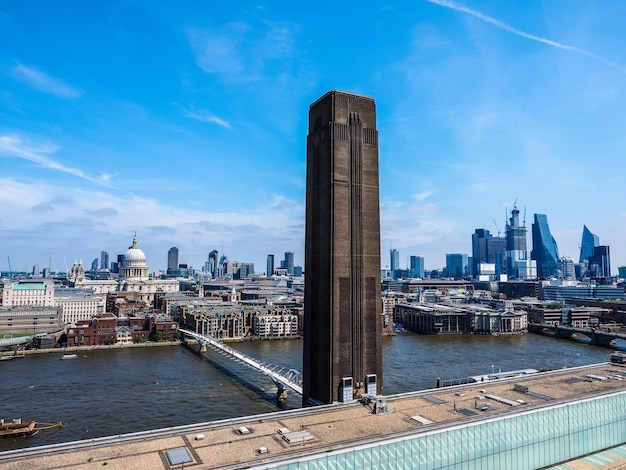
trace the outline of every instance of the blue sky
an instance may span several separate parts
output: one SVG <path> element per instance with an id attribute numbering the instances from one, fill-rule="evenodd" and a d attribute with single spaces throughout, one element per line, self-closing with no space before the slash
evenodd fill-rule
<path id="1" fill-rule="evenodd" d="M 626 263 L 626 214 L 621 189 L 626 171 L 626 1 L 507 1 L 317 2 L 314 7 L 302 2 L 156 1 L 112 1 L 104 2 L 60 1 L 3 2 L 0 6 L 0 270 L 8 270 L 7 255 L 15 271 L 50 265 L 51 254 L 58 271 L 80 258 L 87 264 L 104 249 L 114 256 L 127 250 L 135 232 L 153 270 L 166 268 L 168 248 L 178 246 L 181 262 L 200 268 L 213 248 L 239 261 L 254 262 L 257 272 L 264 272 L 266 255 L 295 251 L 295 264 L 303 264 L 306 136 L 309 104 L 334 87 L 376 98 L 380 149 L 381 251 L 383 267 L 389 263 L 389 248 L 398 248 L 403 267 L 409 255 L 422 254 L 428 269 L 444 266 L 446 253 L 470 253 L 473 229 L 504 230 L 506 212 L 515 202 L 525 215 L 529 234 L 534 212 L 546 214 L 561 254 L 577 259 L 583 223 L 611 247 L 613 271 Z"/>

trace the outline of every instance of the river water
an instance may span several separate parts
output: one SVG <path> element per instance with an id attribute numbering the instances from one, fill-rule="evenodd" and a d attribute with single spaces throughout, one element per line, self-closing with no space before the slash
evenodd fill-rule
<path id="1" fill-rule="evenodd" d="M 80 351 L 78 360 L 60 360 L 62 353 L 31 355 L 16 360 L 0 362 L 0 418 L 19 418 L 46 423 L 63 422 L 65 427 L 43 430 L 31 437 L 0 440 L 0 451 L 85 439 L 277 411 L 274 382 L 262 374 L 212 351 L 201 356 L 182 346 Z M 389 395 L 435 387 L 437 376 L 445 380 L 505 370 L 572 367 L 608 361 L 610 350 L 580 343 L 529 334 L 518 336 L 455 335 L 451 336 L 425 336 L 400 331 L 396 336 L 383 338 L 384 395 Z M 234 343 L 230 346 L 263 361 L 298 370 L 302 370 L 302 342 L 298 340 Z M 287 409 L 300 407 L 300 397 L 290 391 Z"/>

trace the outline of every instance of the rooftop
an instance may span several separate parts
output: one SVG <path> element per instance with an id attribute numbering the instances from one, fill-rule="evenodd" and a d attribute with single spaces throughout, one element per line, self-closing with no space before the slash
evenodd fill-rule
<path id="1" fill-rule="evenodd" d="M 374 415 L 371 404 L 355 403 L 323 406 L 185 426 L 51 446 L 0 453 L 0 466 L 5 469 L 82 468 L 106 463 L 111 468 L 172 468 L 172 458 L 185 460 L 185 468 L 220 468 L 231 469 L 259 465 L 310 454 L 323 453 L 372 441 L 390 439 L 551 406 L 596 396 L 626 392 L 626 366 L 605 363 L 525 376 L 500 381 L 476 383 L 454 387 L 434 389 L 386 397 L 388 413 Z"/>

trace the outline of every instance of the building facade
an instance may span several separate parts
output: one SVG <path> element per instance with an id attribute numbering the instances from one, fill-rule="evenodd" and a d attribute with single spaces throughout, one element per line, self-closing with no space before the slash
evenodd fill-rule
<path id="1" fill-rule="evenodd" d="M 289 275 L 293 275 L 294 273 L 294 254 L 292 251 L 288 251 L 284 253 L 284 267 L 287 271 Z"/>
<path id="2" fill-rule="evenodd" d="M 368 97 L 332 90 L 310 105 L 307 145 L 305 264 L 306 268 L 305 285 L 306 300 L 304 316 L 303 404 L 330 403 L 343 399 L 347 388 L 351 387 L 354 397 L 365 392 L 364 383 L 374 381 L 378 394 L 382 393 L 381 311 L 379 182 L 378 171 L 378 139 L 375 101 Z"/>
<path id="3" fill-rule="evenodd" d="M 100 269 L 103 270 L 108 270 L 110 266 L 109 265 L 109 254 L 106 250 L 101 252 L 100 263 Z"/>
<path id="4" fill-rule="evenodd" d="M 415 256 L 410 256 L 410 262 L 409 273 L 410 277 L 416 279 L 420 279 L 424 278 L 425 273 L 424 266 L 424 257 L 419 255 Z"/>
<path id="5" fill-rule="evenodd" d="M 525 220 L 520 224 L 519 210 L 514 205 L 509 221 L 507 222 L 505 235 L 506 241 L 507 274 L 509 278 L 516 279 L 525 279 L 529 277 L 528 267 L 527 244 Z"/>
<path id="6" fill-rule="evenodd" d="M 170 270 L 177 269 L 179 266 L 179 251 L 177 247 L 171 247 L 168 251 L 168 258 L 167 267 L 168 271 Z"/>
<path id="7" fill-rule="evenodd" d="M 48 333 L 59 331 L 62 327 L 62 308 L 55 306 L 36 306 L 7 307 L 0 307 L 0 333 L 21 333 L 25 334 Z"/>
<path id="8" fill-rule="evenodd" d="M 536 261 L 537 276 L 540 278 L 548 278 L 557 276 L 560 266 L 560 259 L 557 245 L 555 240 L 550 231 L 546 215 L 542 214 L 534 214 L 534 222 L 532 225 L 532 241 L 533 247 L 531 253 L 531 259 Z"/>
<path id="9" fill-rule="evenodd" d="M 609 246 L 597 246 L 593 248 L 593 255 L 588 258 L 588 263 L 589 275 L 594 278 L 607 278 L 611 277 L 610 258 L 610 251 Z"/>
<path id="10" fill-rule="evenodd" d="M 446 268 L 447 276 L 459 280 L 469 275 L 469 271 L 468 254 L 455 253 L 453 254 L 446 254 Z"/>
<path id="11" fill-rule="evenodd" d="M 267 257 L 266 274 L 267 277 L 270 277 L 274 275 L 274 268 L 275 258 L 273 254 L 269 254 Z"/>
<path id="12" fill-rule="evenodd" d="M 565 280 L 572 280 L 576 279 L 575 264 L 573 260 L 569 257 L 561 257 L 560 262 L 561 278 Z"/>
<path id="13" fill-rule="evenodd" d="M 51 306 L 55 305 L 54 298 L 55 289 L 54 284 L 51 280 L 25 280 L 17 282 L 5 281 L 3 283 L 3 290 L 2 305 L 6 307 L 37 306 Z"/>
<path id="14" fill-rule="evenodd" d="M 579 263 L 584 263 L 589 257 L 593 256 L 594 252 L 593 253 L 594 247 L 599 246 L 599 237 L 591 232 L 584 224 L 583 230 L 580 248 L 580 252 Z"/>
<path id="15" fill-rule="evenodd" d="M 254 316 L 253 321 L 253 333 L 261 339 L 295 338 L 299 337 L 299 320 L 298 315 L 290 312 L 289 309 L 278 309 L 264 313 L 260 313 Z"/>
<path id="16" fill-rule="evenodd" d="M 217 250 L 213 250 L 209 253 L 208 260 L 208 267 L 209 271 L 214 279 L 221 277 L 221 273 L 219 271 L 219 259 Z"/>
<path id="17" fill-rule="evenodd" d="M 55 304 L 61 307 L 62 311 L 62 325 L 75 324 L 82 320 L 88 320 L 95 316 L 105 312 L 105 303 L 102 298 L 94 295 L 93 291 L 89 289 L 71 288 L 55 289 Z"/>
<path id="18" fill-rule="evenodd" d="M 391 277 L 393 278 L 397 278 L 398 276 L 398 271 L 400 271 L 399 251 L 396 249 L 390 249 L 390 267 Z"/>

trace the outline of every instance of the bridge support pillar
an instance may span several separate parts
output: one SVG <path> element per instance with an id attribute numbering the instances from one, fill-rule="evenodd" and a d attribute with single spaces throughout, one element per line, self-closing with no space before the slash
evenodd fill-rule
<path id="1" fill-rule="evenodd" d="M 280 385 L 279 384 L 278 389 L 276 395 L 277 402 L 278 404 L 282 404 L 286 402 L 288 397 L 287 390 L 286 388 Z"/>
<path id="2" fill-rule="evenodd" d="M 206 343 L 201 343 L 200 352 L 207 352 L 208 349 Z"/>

